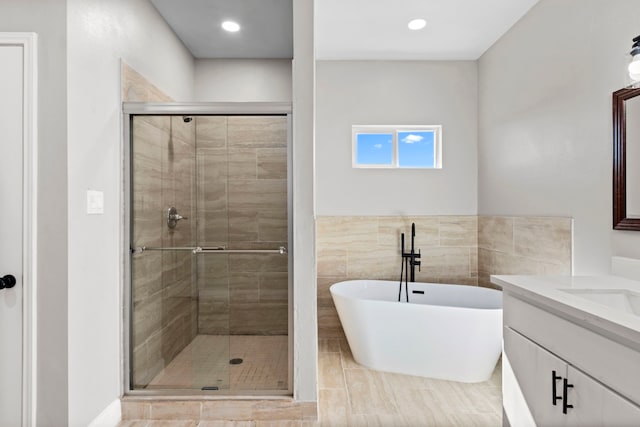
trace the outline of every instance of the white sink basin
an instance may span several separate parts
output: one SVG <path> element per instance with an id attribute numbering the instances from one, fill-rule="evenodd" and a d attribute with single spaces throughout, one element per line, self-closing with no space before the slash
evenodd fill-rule
<path id="1" fill-rule="evenodd" d="M 599 304 L 604 305 L 615 310 L 640 316 L 640 293 L 635 292 L 623 289 L 559 289 L 559 290 Z"/>

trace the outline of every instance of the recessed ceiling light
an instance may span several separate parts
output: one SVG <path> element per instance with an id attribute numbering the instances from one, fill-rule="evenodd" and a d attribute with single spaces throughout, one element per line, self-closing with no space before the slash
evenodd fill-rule
<path id="1" fill-rule="evenodd" d="M 415 20 L 411 20 L 408 24 L 408 28 L 412 30 L 418 30 L 424 28 L 426 25 L 426 20 L 422 19 L 413 19 Z"/>
<path id="2" fill-rule="evenodd" d="M 222 28 L 227 31 L 232 32 L 236 32 L 240 30 L 240 25 L 237 23 L 233 21 L 226 21 L 222 23 Z"/>

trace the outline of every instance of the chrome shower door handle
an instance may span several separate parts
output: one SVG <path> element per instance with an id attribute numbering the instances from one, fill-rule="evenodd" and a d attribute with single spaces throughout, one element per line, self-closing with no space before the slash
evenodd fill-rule
<path id="1" fill-rule="evenodd" d="M 183 220 L 188 220 L 188 218 L 180 215 L 177 213 L 177 209 L 174 207 L 172 207 L 167 210 L 167 225 L 170 229 L 174 229 L 177 225 L 178 221 Z"/>

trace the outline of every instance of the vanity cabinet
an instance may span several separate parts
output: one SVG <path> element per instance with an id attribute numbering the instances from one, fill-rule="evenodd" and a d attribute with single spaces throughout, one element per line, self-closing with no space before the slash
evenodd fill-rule
<path id="1" fill-rule="evenodd" d="M 636 405 L 551 352 L 506 325 L 504 331 L 504 346 L 506 354 L 520 389 L 533 418 L 537 426 L 612 426 L 620 427 L 629 426 L 640 426 L 640 407 Z"/>

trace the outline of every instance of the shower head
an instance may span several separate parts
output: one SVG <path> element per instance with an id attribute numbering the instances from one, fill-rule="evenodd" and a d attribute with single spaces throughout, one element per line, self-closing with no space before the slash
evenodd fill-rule
<path id="1" fill-rule="evenodd" d="M 183 116 L 183 121 L 186 123 L 188 123 L 192 121 L 193 119 L 193 117 L 187 116 Z"/>

